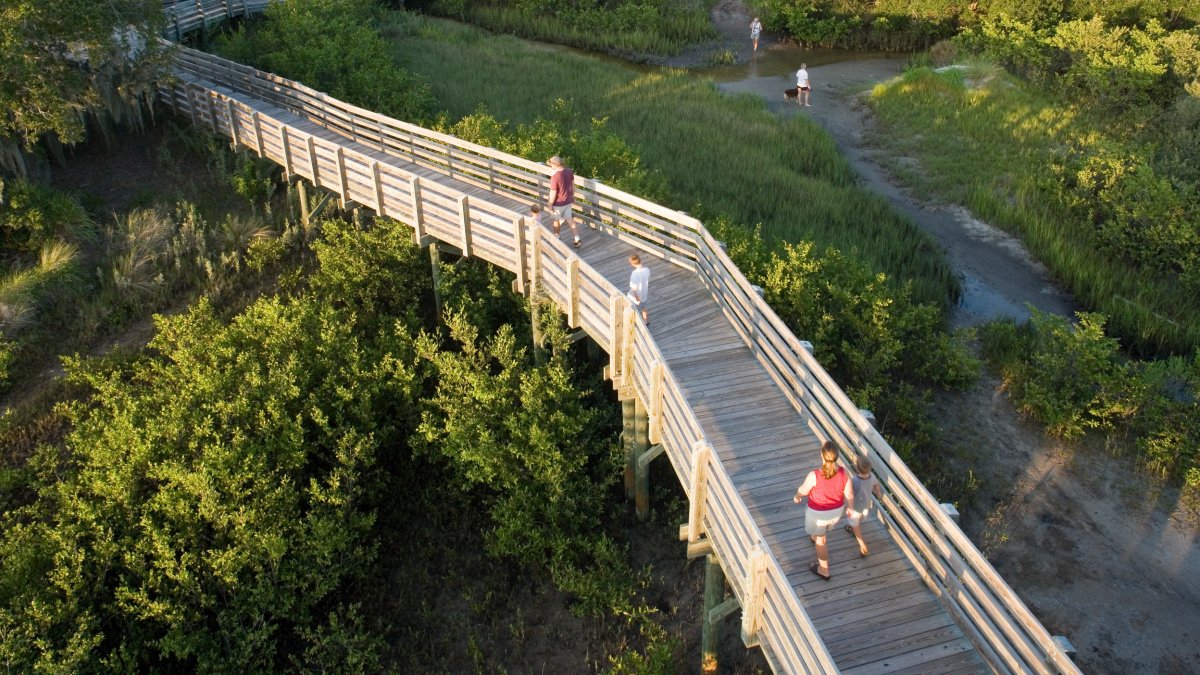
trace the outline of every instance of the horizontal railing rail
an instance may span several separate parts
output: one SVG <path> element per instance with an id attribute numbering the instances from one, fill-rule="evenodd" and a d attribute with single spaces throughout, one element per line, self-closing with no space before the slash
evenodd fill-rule
<path id="1" fill-rule="evenodd" d="M 411 164 L 518 202 L 539 202 L 548 194 L 549 167 L 352 106 L 285 78 L 185 48 L 177 48 L 176 80 L 161 85 L 160 96 L 180 115 L 280 164 L 285 171 L 412 227 L 418 237 L 432 236 L 516 273 L 522 291 L 536 284 L 563 309 L 571 326 L 584 328 L 608 353 L 613 381 L 632 388 L 649 409 L 651 442 L 662 444 L 690 500 L 688 540 L 707 535 L 743 608 L 743 638 L 762 645 L 773 667 L 791 672 L 837 672 L 834 663 L 724 467 L 646 327 L 617 288 L 555 237 L 547 237 L 520 208 L 506 208 L 450 190 L 397 164 Z M 1079 672 L 1063 651 L 851 401 L 755 290 L 711 234 L 694 218 L 586 178 L 576 177 L 577 206 L 585 223 L 697 273 L 741 338 L 815 433 L 872 458 L 886 493 L 881 505 L 891 535 L 992 667 L 1007 672 Z M 202 0 L 167 4 L 169 31 L 178 35 L 234 15 L 262 11 L 267 0 Z M 265 114 L 239 96 L 265 102 L 300 118 Z M 316 124 L 328 133 L 307 132 L 300 122 Z"/>

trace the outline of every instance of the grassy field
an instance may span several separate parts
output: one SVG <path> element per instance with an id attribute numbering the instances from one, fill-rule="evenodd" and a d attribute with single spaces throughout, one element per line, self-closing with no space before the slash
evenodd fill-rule
<path id="1" fill-rule="evenodd" d="M 942 303 L 957 294 L 957 282 L 932 240 L 880 198 L 856 186 L 853 172 L 824 130 L 801 118 L 780 119 L 754 96 L 723 97 L 712 85 L 681 71 L 663 69 L 648 71 L 445 21 L 404 17 L 389 31 L 397 63 L 429 79 L 436 98 L 453 119 L 484 107 L 499 119 L 521 124 L 560 113 L 570 115 L 575 128 L 585 128 L 593 118 L 607 118 L 608 128 L 633 145 L 646 167 L 661 172 L 669 182 L 669 205 L 708 218 L 720 213 L 749 228 L 761 222 L 765 236 L 791 241 L 810 240 L 848 252 L 898 282 L 912 281 L 915 300 Z M 557 99 L 565 99 L 567 113 L 553 111 Z"/>
<path id="2" fill-rule="evenodd" d="M 614 53 L 636 59 L 643 59 L 649 55 L 674 55 L 690 44 L 713 39 L 717 36 L 708 16 L 706 2 L 667 4 L 663 11 L 644 5 L 611 11 L 593 11 L 569 15 L 565 18 L 546 12 L 531 13 L 512 6 L 474 3 L 462 7 L 461 18 L 468 22 L 498 33 L 509 34 L 601 52 Z M 434 10 L 447 16 L 455 16 L 454 12 L 445 12 L 438 2 L 434 4 Z"/>
<path id="3" fill-rule="evenodd" d="M 910 186 L 932 198 L 965 205 L 979 217 L 1018 234 L 1033 253 L 1087 306 L 1109 316 L 1111 329 L 1125 345 L 1142 354 L 1188 353 L 1200 343 L 1200 299 L 1169 276 L 1142 272 L 1128 262 L 1099 252 L 1087 228 L 1061 206 L 1054 193 L 1060 180 L 1054 173 L 1065 148 L 1124 147 L 1135 153 L 1132 142 L 1111 131 L 1086 111 L 1059 103 L 994 66 L 979 63 L 965 70 L 937 74 L 925 68 L 908 72 L 902 79 L 876 86 L 871 100 L 882 124 L 877 140 L 889 147 L 894 156 L 918 159 L 920 169 L 898 165 L 892 167 Z"/>

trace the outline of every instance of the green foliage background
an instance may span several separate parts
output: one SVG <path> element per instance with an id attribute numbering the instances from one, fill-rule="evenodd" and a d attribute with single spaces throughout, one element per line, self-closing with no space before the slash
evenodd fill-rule
<path id="1" fill-rule="evenodd" d="M 1163 0 L 1136 2 L 1129 0 L 1089 0 L 1078 2 L 1070 0 L 979 0 L 975 2 L 958 2 L 947 0 L 758 0 L 753 3 L 768 30 L 784 31 L 806 46 L 910 51 L 929 47 L 938 40 L 951 37 L 963 30 L 1003 17 L 1041 27 L 1049 27 L 1062 22 L 1091 19 L 1102 15 L 1123 26 L 1145 25 L 1150 20 L 1174 28 L 1186 28 L 1200 23 L 1200 10 L 1195 3 L 1180 3 Z"/>

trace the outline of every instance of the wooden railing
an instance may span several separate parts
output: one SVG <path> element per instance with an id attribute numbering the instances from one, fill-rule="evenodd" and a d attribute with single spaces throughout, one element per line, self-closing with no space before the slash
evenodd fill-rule
<path id="1" fill-rule="evenodd" d="M 690 501 L 688 540 L 707 535 L 743 608 L 742 632 L 747 644 L 761 644 L 775 670 L 789 672 L 837 672 L 834 663 L 722 464 L 644 323 L 626 303 L 621 292 L 556 238 L 547 237 L 524 216 L 523 209 L 507 209 L 448 190 L 368 153 L 377 152 L 519 201 L 539 201 L 548 191 L 549 167 L 351 106 L 296 82 L 181 47 L 175 61 L 179 79 L 162 85 L 160 95 L 176 112 L 334 193 L 412 226 L 418 236 L 431 236 L 515 272 L 522 291 L 535 284 L 564 310 L 570 325 L 584 328 L 610 355 L 610 374 L 618 385 L 633 388 L 650 411 L 650 441 L 662 444 Z M 585 222 L 698 274 L 750 349 L 820 439 L 836 439 L 849 453 L 862 452 L 872 459 L 885 491 L 881 506 L 893 538 L 991 666 L 1001 672 L 1079 672 L 1069 658 L 893 450 L 761 297 L 703 225 L 693 218 L 586 178 L 576 177 L 577 204 Z M 204 0 L 171 4 L 172 25 L 194 26 L 212 16 L 261 9 L 266 1 Z M 222 92 L 231 91 L 264 101 L 317 124 L 342 138 L 326 139 L 259 112 Z"/>

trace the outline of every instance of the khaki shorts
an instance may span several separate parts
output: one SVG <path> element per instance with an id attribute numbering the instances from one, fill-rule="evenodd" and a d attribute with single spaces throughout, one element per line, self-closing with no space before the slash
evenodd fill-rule
<path id="1" fill-rule="evenodd" d="M 570 224 L 573 217 L 573 203 L 569 203 L 561 206 L 551 206 L 550 209 L 553 214 L 556 222 Z"/>
<path id="2" fill-rule="evenodd" d="M 811 536 L 824 536 L 841 518 L 845 510 L 844 506 L 835 509 L 823 511 L 817 511 L 810 508 L 806 508 L 805 528 L 807 533 Z"/>

